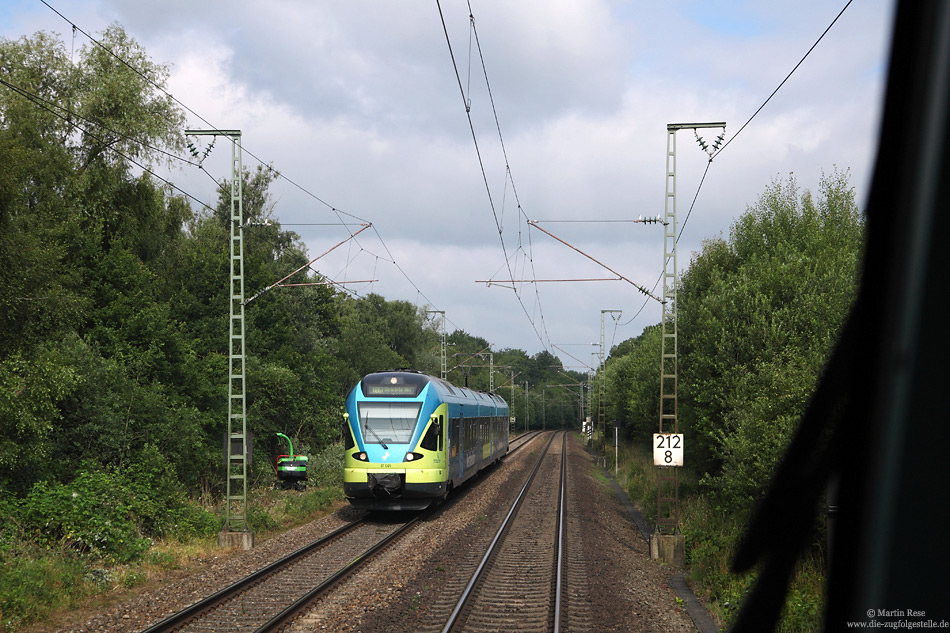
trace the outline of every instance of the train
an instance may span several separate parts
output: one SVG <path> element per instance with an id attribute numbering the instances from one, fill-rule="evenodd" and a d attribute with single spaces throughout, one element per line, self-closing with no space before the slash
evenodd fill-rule
<path id="1" fill-rule="evenodd" d="M 420 510 L 445 499 L 450 492 L 506 455 L 509 447 L 509 406 L 499 395 L 456 386 L 444 380 L 415 371 L 384 371 L 367 375 L 354 387 L 346 399 L 344 438 L 345 453 L 344 476 L 344 493 L 353 506 L 374 511 Z"/>

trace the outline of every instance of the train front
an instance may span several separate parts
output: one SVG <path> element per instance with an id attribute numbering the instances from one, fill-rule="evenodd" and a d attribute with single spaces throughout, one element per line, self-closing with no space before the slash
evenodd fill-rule
<path id="1" fill-rule="evenodd" d="M 346 402 L 347 431 L 345 437 L 344 493 L 354 506 L 374 510 L 420 510 L 446 495 L 448 469 L 443 440 L 445 411 L 436 383 L 426 375 L 408 372 L 381 372 L 366 376 L 350 393 Z"/>

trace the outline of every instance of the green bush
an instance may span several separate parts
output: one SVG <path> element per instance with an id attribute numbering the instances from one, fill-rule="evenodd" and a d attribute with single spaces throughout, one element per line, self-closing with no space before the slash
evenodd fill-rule
<path id="1" fill-rule="evenodd" d="M 8 494 L 4 491 L 0 491 L 0 554 L 9 551 L 19 540 L 20 525 L 19 521 L 20 509 L 21 503 L 14 497 Z"/>
<path id="2" fill-rule="evenodd" d="M 171 466 L 153 446 L 146 446 L 138 455 L 133 468 L 103 470 L 84 470 L 69 484 L 41 482 L 35 484 L 17 512 L 25 538 L 47 548 L 60 546 L 92 556 L 122 563 L 137 559 L 147 550 L 152 538 L 171 536 L 182 540 L 214 534 L 221 522 L 215 515 L 189 501 Z"/>
<path id="3" fill-rule="evenodd" d="M 335 443 L 325 447 L 319 452 L 310 456 L 308 464 L 308 484 L 315 487 L 334 486 L 342 487 L 343 467 L 343 449 L 341 444 Z"/>
<path id="4" fill-rule="evenodd" d="M 711 494 L 690 496 L 681 505 L 682 530 L 686 538 L 686 556 L 691 578 L 705 597 L 708 607 L 728 625 L 732 623 L 757 577 L 756 572 L 739 575 L 732 572 L 730 567 L 737 544 L 743 533 L 746 517 L 729 515 L 713 503 Z M 823 564 L 819 554 L 809 554 L 796 566 L 784 608 L 776 630 L 785 633 L 814 631 L 820 629 L 823 606 Z"/>
<path id="5" fill-rule="evenodd" d="M 731 572 L 730 567 L 736 544 L 741 535 L 742 519 L 727 515 L 706 496 L 693 496 L 681 502 L 681 527 L 686 539 L 686 555 L 691 577 L 701 589 L 710 605 L 726 623 L 730 622 L 755 579 L 755 573 L 738 575 Z"/>
<path id="6" fill-rule="evenodd" d="M 222 523 L 217 516 L 188 499 L 185 488 L 180 482 L 172 465 L 153 445 L 146 445 L 137 455 L 134 466 L 125 469 L 131 490 L 138 502 L 136 517 L 139 529 L 149 537 L 173 537 L 181 540 L 214 535 Z"/>
<path id="7" fill-rule="evenodd" d="M 47 547 L 61 546 L 94 556 L 120 562 L 127 562 L 140 556 L 149 547 L 149 541 L 139 534 L 134 520 L 135 500 L 127 485 L 113 472 L 82 472 L 70 485 L 42 482 L 34 484 L 24 504 L 22 514 L 24 531 L 30 540 Z"/>
<path id="8" fill-rule="evenodd" d="M 247 519 L 249 527 L 253 532 L 260 533 L 268 532 L 276 529 L 280 525 L 265 508 L 257 504 L 252 503 L 248 505 L 247 514 Z"/>
<path id="9" fill-rule="evenodd" d="M 222 527 L 222 520 L 218 515 L 193 503 L 183 504 L 169 512 L 170 524 L 167 535 L 181 541 L 187 541 L 195 538 L 210 537 L 215 535 Z"/>
<path id="10" fill-rule="evenodd" d="M 629 497 L 637 506 L 647 521 L 655 523 L 657 514 L 656 500 L 657 496 L 657 479 L 656 468 L 643 457 L 638 455 L 627 464 L 626 475 L 626 488 Z"/>

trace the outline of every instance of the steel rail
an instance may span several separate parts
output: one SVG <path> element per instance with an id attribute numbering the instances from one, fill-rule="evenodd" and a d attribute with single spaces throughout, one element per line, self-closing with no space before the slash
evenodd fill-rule
<path id="1" fill-rule="evenodd" d="M 142 633 L 160 633 L 173 630 L 185 624 L 201 613 L 208 610 L 213 606 L 221 603 L 261 579 L 309 553 L 313 550 L 350 531 L 365 521 L 365 516 L 343 526 L 304 546 L 234 583 L 145 629 Z"/>
<path id="2" fill-rule="evenodd" d="M 515 438 L 515 441 L 520 442 L 515 446 L 509 445 L 509 451 L 500 459 L 506 459 L 520 449 L 527 445 L 536 437 L 542 433 L 539 431 L 531 431 Z"/>
<path id="3" fill-rule="evenodd" d="M 562 585 L 563 585 L 565 512 L 566 504 L 565 500 L 567 471 L 566 465 L 567 459 L 567 436 L 565 432 L 562 436 L 562 448 L 561 465 L 560 486 L 558 506 L 558 527 L 556 565 L 556 579 L 555 602 L 553 633 L 560 633 Z"/>
<path id="4" fill-rule="evenodd" d="M 507 515 L 492 541 L 455 607 L 441 633 L 449 633 L 456 624 L 460 614 L 494 551 L 517 511 L 520 507 L 533 480 L 550 446 L 554 439 L 554 435 L 552 435 L 534 466 L 518 496 L 512 505 Z"/>
<path id="5" fill-rule="evenodd" d="M 285 566 L 308 554 L 313 550 L 350 531 L 365 521 L 366 517 L 361 517 L 294 551 L 255 572 L 145 629 L 140 633 L 164 633 L 178 629 L 212 608 L 244 590 Z M 306 606 L 358 568 L 376 553 L 397 538 L 423 518 L 431 514 L 431 509 L 410 521 L 354 559 L 322 583 L 294 602 L 257 629 L 254 633 L 269 633 L 280 629 L 303 610 Z M 519 496 L 519 505 L 553 439 L 552 435 Z M 507 454 L 512 453 L 530 443 L 539 433 L 535 432 Z M 486 556 L 476 573 L 471 586 L 485 564 Z M 517 508 L 513 507 L 505 521 L 507 523 Z M 500 532 L 492 543 L 492 548 L 500 536 Z"/>
<path id="6" fill-rule="evenodd" d="M 254 633 L 272 633 L 281 629 L 304 610 L 312 602 L 344 578 L 358 569 L 380 550 L 388 545 L 425 517 L 432 514 L 432 509 L 420 514 L 358 556 L 322 583 L 291 604 L 255 631 Z"/>

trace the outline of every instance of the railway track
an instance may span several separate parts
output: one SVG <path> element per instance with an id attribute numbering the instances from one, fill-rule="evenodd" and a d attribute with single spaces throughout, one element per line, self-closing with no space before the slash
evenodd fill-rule
<path id="1" fill-rule="evenodd" d="M 531 473 L 445 625 L 441 633 L 510 630 L 542 633 L 553 630 L 558 614 L 560 585 L 559 572 L 561 560 L 560 531 L 564 477 L 564 441 L 562 433 L 561 455 L 549 451 L 555 437 L 550 438 Z M 559 486 L 550 485 L 554 481 L 560 481 Z"/>
<path id="2" fill-rule="evenodd" d="M 531 431 L 531 432 L 522 434 L 511 439 L 509 445 L 509 451 L 506 457 L 508 457 L 517 450 L 526 445 L 532 440 L 542 434 L 540 431 Z"/>
<path id="3" fill-rule="evenodd" d="M 570 573 L 572 568 L 582 569 L 581 521 L 569 511 L 570 485 L 567 478 L 566 434 L 532 435 L 512 445 L 512 453 L 527 451 L 533 467 L 525 461 L 521 492 L 508 510 L 500 528 L 487 532 L 480 546 L 459 553 L 457 573 L 440 588 L 439 595 L 424 621 L 415 621 L 413 629 L 421 632 L 542 631 L 593 631 L 587 607 L 585 573 Z M 257 633 L 281 630 L 304 611 L 311 614 L 285 630 L 309 630 L 307 620 L 326 608 L 321 605 L 315 613 L 310 605 L 328 598 L 331 591 L 344 576 L 357 571 L 384 549 L 392 552 L 384 557 L 399 556 L 399 549 L 385 548 L 416 525 L 423 531 L 408 541 L 434 538 L 426 522 L 434 513 L 453 513 L 457 502 L 465 503 L 466 490 L 438 509 L 427 511 L 406 522 L 387 522 L 379 517 L 357 520 L 153 626 L 142 633 L 235 631 Z M 550 450 L 558 442 L 561 450 Z M 499 521 L 506 511 L 500 508 Z"/>
<path id="4" fill-rule="evenodd" d="M 386 523 L 384 518 L 377 516 L 372 523 L 364 517 L 347 524 L 229 586 L 145 629 L 142 633 L 208 633 L 226 630 L 230 632 L 264 633 L 280 630 L 311 604 L 328 592 L 336 583 L 362 566 L 380 550 L 431 514 L 428 510 L 406 522 Z M 512 448 L 512 453 L 527 444 L 536 434 L 521 438 Z"/>
<path id="5" fill-rule="evenodd" d="M 389 522 L 379 517 L 349 526 L 308 546 L 323 561 L 308 570 L 299 564 L 282 573 L 282 580 L 264 582 L 270 568 L 189 608 L 176 618 L 143 628 L 197 597 L 203 586 L 220 587 L 221 573 L 236 579 L 238 569 L 255 569 L 266 556 L 239 556 L 182 583 L 173 583 L 63 632 L 102 631 L 254 631 L 283 630 L 287 633 L 311 633 L 315 631 L 361 631 L 365 633 L 442 633 L 470 583 L 470 595 L 447 631 L 510 630 L 592 632 L 608 629 L 687 633 L 696 629 L 677 605 L 667 580 L 669 572 L 651 566 L 638 532 L 624 521 L 591 471 L 591 458 L 571 435 L 566 455 L 556 450 L 557 438 L 550 432 L 513 439 L 510 452 L 501 464 L 454 492 L 447 502 L 404 529 L 391 548 L 382 546 L 366 559 L 362 553 L 402 527 L 402 522 Z M 357 514 L 348 510 L 331 521 L 321 521 L 323 528 L 309 526 L 302 533 L 312 535 Z M 340 552 L 330 541 L 337 536 L 359 542 Z M 260 550 L 288 551 L 288 547 L 268 541 Z M 522 490 L 525 496 L 515 513 L 509 509 Z M 298 616 L 293 613 L 308 594 L 311 600 Z M 499 527 L 510 513 L 508 530 L 498 536 Z M 486 560 L 485 554 L 495 540 L 497 552 Z M 480 580 L 471 581 L 480 566 L 484 568 Z M 272 587 L 247 590 L 249 584 Z M 531 485 L 524 485 L 536 467 Z M 552 542 L 561 541 L 559 555 Z M 569 476 L 558 475 L 566 466 Z"/>
<path id="6" fill-rule="evenodd" d="M 228 631 L 232 633 L 266 633 L 279 630 L 339 581 L 422 520 L 425 515 L 421 514 L 406 522 L 395 521 L 388 523 L 361 518 L 346 525 L 237 582 L 146 629 L 143 633 L 166 633 L 170 632 L 197 633 Z"/>
<path id="7" fill-rule="evenodd" d="M 578 583 L 583 575 L 570 573 L 570 561 L 580 555 L 567 546 L 571 539 L 579 541 L 578 534 L 572 534 L 567 519 L 566 434 L 560 434 L 560 451 L 550 449 L 556 437 L 552 435 L 471 578 L 445 622 L 442 633 L 512 630 L 543 633 L 552 631 L 588 629 L 592 622 L 584 614 L 583 588 Z M 571 617 L 571 627 L 565 626 Z"/>

